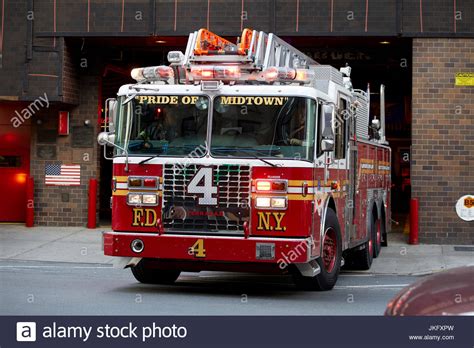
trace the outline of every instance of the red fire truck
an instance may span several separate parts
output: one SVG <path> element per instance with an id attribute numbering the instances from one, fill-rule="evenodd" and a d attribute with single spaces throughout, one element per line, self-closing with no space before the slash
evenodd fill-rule
<path id="1" fill-rule="evenodd" d="M 320 64 L 274 35 L 245 28 L 236 44 L 203 29 L 190 34 L 185 53 L 174 51 L 168 53 L 170 65 L 132 69 L 131 76 L 138 82 L 120 87 L 117 99 L 107 101 L 108 131 L 98 135 L 99 144 L 114 146 L 112 190 L 112 231 L 103 233 L 104 254 L 119 257 L 139 282 L 165 284 L 173 283 L 183 271 L 213 270 L 292 274 L 297 285 L 303 289 L 328 290 L 333 288 L 342 266 L 368 270 L 387 240 L 390 217 L 390 182 L 391 152 L 385 139 L 383 86 L 381 86 L 381 114 L 379 119 L 370 116 L 370 92 L 354 89 L 350 77 L 350 67 L 336 68 Z"/>

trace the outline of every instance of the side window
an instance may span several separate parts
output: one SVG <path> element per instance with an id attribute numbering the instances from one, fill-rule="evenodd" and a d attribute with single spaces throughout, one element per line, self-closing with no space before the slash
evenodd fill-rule
<path id="1" fill-rule="evenodd" d="M 333 129 L 333 122 L 332 122 L 334 111 L 334 107 L 331 105 L 326 105 L 322 104 L 318 109 L 318 119 L 317 138 L 318 146 L 317 157 L 322 156 L 323 152 L 321 148 L 321 144 L 324 130 L 328 127 Z"/>
<path id="2" fill-rule="evenodd" d="M 346 123 L 347 114 L 346 116 L 347 108 L 347 100 L 340 98 L 339 101 L 337 116 L 334 120 L 335 145 L 335 159 L 344 159 L 347 145 L 347 137 L 346 135 L 347 131 Z"/>

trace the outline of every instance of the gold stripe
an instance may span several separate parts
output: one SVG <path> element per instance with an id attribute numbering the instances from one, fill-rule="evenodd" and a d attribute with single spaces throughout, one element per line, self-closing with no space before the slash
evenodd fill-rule
<path id="1" fill-rule="evenodd" d="M 297 186 L 301 187 L 305 181 L 308 185 L 309 186 L 313 186 L 314 184 L 314 182 L 310 180 L 288 180 L 288 186 L 293 187 L 293 186 Z"/>
<path id="2" fill-rule="evenodd" d="M 126 182 L 124 183 L 128 182 L 128 176 L 115 176 L 114 179 L 115 177 L 115 181 L 116 179 L 118 183 L 122 183 Z"/>
<path id="3" fill-rule="evenodd" d="M 124 196 L 128 194 L 130 192 L 127 190 L 117 190 L 111 194 L 114 196 Z"/>
<path id="4" fill-rule="evenodd" d="M 131 191 L 127 190 L 117 190 L 114 192 L 112 192 L 112 195 L 115 196 L 124 196 L 126 195 Z M 162 196 L 162 192 L 160 190 L 159 192 L 153 191 L 149 192 L 141 191 L 138 192 L 137 190 L 137 193 L 157 193 L 160 198 Z"/>

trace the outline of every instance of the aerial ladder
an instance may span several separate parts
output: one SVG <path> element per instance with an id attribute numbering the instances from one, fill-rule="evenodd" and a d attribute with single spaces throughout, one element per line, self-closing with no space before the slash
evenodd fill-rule
<path id="1" fill-rule="evenodd" d="M 253 30 L 246 28 L 236 44 L 233 43 L 205 29 L 201 29 L 190 34 L 184 56 L 180 58 L 180 63 L 187 68 L 193 65 L 217 64 L 238 64 L 240 68 L 249 72 L 256 71 L 262 71 L 269 67 L 278 67 L 306 69 L 319 64 L 311 58 L 284 41 L 272 33 L 268 34 L 262 31 Z M 176 52 L 170 52 L 171 56 Z"/>

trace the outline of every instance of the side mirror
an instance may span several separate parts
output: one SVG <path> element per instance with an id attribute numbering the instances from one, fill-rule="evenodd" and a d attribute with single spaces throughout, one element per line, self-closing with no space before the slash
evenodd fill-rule
<path id="1" fill-rule="evenodd" d="M 117 100 L 114 98 L 110 98 L 106 100 L 106 113 L 108 121 L 108 131 L 113 133 L 115 130 L 115 126 L 117 110 Z"/>
<path id="2" fill-rule="evenodd" d="M 325 138 L 326 139 L 322 139 L 321 144 L 321 148 L 323 152 L 330 152 L 334 150 L 334 141 L 333 139 Z"/>
<path id="3" fill-rule="evenodd" d="M 380 121 L 379 119 L 373 119 L 371 124 L 373 129 L 380 130 L 381 126 Z"/>
<path id="4" fill-rule="evenodd" d="M 110 146 L 114 146 L 115 139 L 115 135 L 107 132 L 102 132 L 98 134 L 97 140 L 99 145 L 103 146 L 105 145 Z"/>

